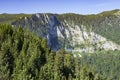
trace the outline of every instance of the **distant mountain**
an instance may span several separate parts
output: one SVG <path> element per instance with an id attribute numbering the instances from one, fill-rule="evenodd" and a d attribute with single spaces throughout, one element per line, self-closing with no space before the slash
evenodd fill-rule
<path id="1" fill-rule="evenodd" d="M 120 10 L 116 9 L 117 10 L 103 12 L 99 14 L 93 15 L 83 15 L 70 13 L 66 14 L 60 14 L 62 15 L 56 14 L 41 14 L 39 13 L 30 15 L 24 14 L 12 14 L 14 15 L 6 14 L 1 14 L 0 17 L 0 23 L 8 23 L 15 27 L 19 27 L 26 28 L 31 31 L 41 36 L 46 38 L 48 42 L 48 45 L 55 51 L 61 48 L 75 52 L 93 52 L 101 50 L 120 50 Z M 2 17 L 2 15 L 6 16 L 6 18 L 4 17 Z M 18 17 L 15 17 L 16 16 Z"/>
<path id="2" fill-rule="evenodd" d="M 31 14 L 22 14 L 24 13 L 18 14 L 12 14 L 2 13 L 4 14 L 0 14 L 0 24 L 6 24 L 4 23 L 9 24 L 10 24 L 15 21 L 22 18 L 31 16 Z"/>

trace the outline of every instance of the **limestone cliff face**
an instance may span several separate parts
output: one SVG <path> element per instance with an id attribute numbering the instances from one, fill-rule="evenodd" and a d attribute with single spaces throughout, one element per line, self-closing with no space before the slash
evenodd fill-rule
<path id="1" fill-rule="evenodd" d="M 108 50 L 120 50 L 120 46 L 119 45 L 115 43 L 111 40 L 102 35 L 102 32 L 107 31 L 109 31 L 106 29 L 108 29 L 115 26 L 120 27 L 120 25 L 116 22 L 118 24 L 113 23 L 113 21 L 119 21 L 120 18 L 118 14 L 120 13 L 116 13 L 114 18 L 113 19 L 115 20 L 111 20 L 110 17 L 104 17 L 102 21 L 97 21 L 93 23 L 94 19 L 89 21 L 89 23 L 79 23 L 79 22 L 84 21 L 82 22 L 86 22 L 81 17 L 77 22 L 73 20 L 72 19 L 71 17 L 69 20 L 63 17 L 63 15 L 51 14 L 35 14 L 30 17 L 24 17 L 23 19 L 13 22 L 12 25 L 16 27 L 20 26 L 21 27 L 26 28 L 31 31 L 41 36 L 46 38 L 48 42 L 48 45 L 55 51 L 61 48 L 65 48 L 67 50 L 78 52 L 93 52 L 97 50 L 103 50 L 101 49 Z M 99 32 L 97 31 L 102 30 L 102 28 L 103 28 L 103 31 Z M 67 17 L 69 18 L 70 16 L 68 15 Z M 101 28 L 99 27 L 97 26 L 101 26 Z M 109 24 L 109 28 L 108 26 Z M 103 27 L 105 27 L 104 29 Z"/>

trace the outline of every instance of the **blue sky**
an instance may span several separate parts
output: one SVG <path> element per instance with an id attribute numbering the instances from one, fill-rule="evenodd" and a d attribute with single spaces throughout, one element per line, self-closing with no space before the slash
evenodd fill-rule
<path id="1" fill-rule="evenodd" d="M 111 10 L 116 9 L 120 9 L 120 0 L 0 0 L 0 13 L 59 13 L 57 14 L 66 13 L 71 13 L 86 14 L 94 14 L 99 13 L 103 11 Z"/>

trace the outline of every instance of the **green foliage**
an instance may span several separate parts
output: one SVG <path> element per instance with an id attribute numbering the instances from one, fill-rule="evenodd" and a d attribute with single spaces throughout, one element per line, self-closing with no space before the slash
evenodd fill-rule
<path id="1" fill-rule="evenodd" d="M 90 31 L 94 32 L 103 36 L 104 37 L 105 37 L 110 40 L 116 42 L 114 43 L 120 44 L 120 32 L 119 34 L 120 30 L 119 19 L 115 14 L 120 10 L 112 10 L 114 11 L 109 11 L 103 12 L 99 14 L 83 15 L 70 13 L 58 15 L 59 14 L 44 14 L 47 15 L 49 17 L 54 16 L 55 20 L 55 22 L 54 26 L 65 26 L 63 27 L 68 28 L 70 27 L 75 28 L 75 25 L 78 25 L 81 29 L 82 31 L 82 27 L 86 28 L 85 30 L 89 32 Z M 50 24 L 46 22 L 45 18 L 42 19 L 41 17 L 40 19 L 35 15 L 19 14 L 12 14 L 14 15 L 6 14 L 1 14 L 0 17 L 0 23 L 11 23 L 9 24 L 13 25 L 18 28 L 20 26 L 24 28 L 26 28 L 35 33 L 38 35 L 44 35 L 42 34 L 46 35 L 48 32 L 48 31 L 45 26 L 47 26 Z M 61 45 L 64 47 L 68 46 L 69 48 L 69 45 L 64 46 L 64 44 Z M 39 14 L 42 16 L 43 16 L 43 14 Z M 26 16 L 26 20 L 25 18 Z M 6 20 L 3 20 L 4 19 Z"/>
<path id="2" fill-rule="evenodd" d="M 8 25 L 2 25 L 0 24 L 0 80 L 116 80 L 120 79 L 119 74 L 120 76 L 120 51 L 111 51 L 105 52 L 103 51 L 92 54 L 83 54 L 82 57 L 73 57 L 73 55 L 68 52 L 64 50 L 60 50 L 56 52 L 51 52 L 51 49 L 48 48 L 46 38 L 42 39 L 41 37 L 35 35 L 27 30 L 24 30 L 20 27 L 25 27 L 29 29 L 30 31 L 35 32 L 40 35 L 41 33 L 45 33 L 49 32 L 44 28 L 46 27 L 38 27 L 40 26 L 44 26 L 48 25 L 43 19 L 43 23 L 39 20 L 33 14 L 33 16 L 25 14 L 1 14 L 0 17 L 0 23 L 2 23 L 12 24 L 16 25 L 16 29 Z M 81 26 L 82 25 L 87 28 L 88 31 L 92 31 L 105 37 L 108 39 L 120 44 L 120 36 L 119 19 L 113 14 L 120 10 L 115 10 L 111 11 L 105 12 L 95 15 L 86 15 L 70 14 L 72 13 L 59 15 L 55 14 L 57 22 L 56 25 L 60 24 L 66 27 L 70 27 L 62 24 L 62 22 L 67 21 L 69 25 L 73 24 Z M 82 49 L 85 46 L 82 44 L 80 45 L 75 45 L 77 46 L 81 46 Z M 69 42 L 66 46 L 64 47 L 69 47 Z M 53 14 L 46 14 L 50 16 Z M 26 21 L 25 16 L 26 18 L 27 16 L 27 24 Z M 71 27 L 75 28 L 76 27 L 72 26 Z"/>
<path id="3" fill-rule="evenodd" d="M 119 66 L 120 68 L 120 51 L 100 51 L 102 52 L 92 53 L 94 54 L 87 53 L 81 54 L 82 56 L 80 59 L 80 64 L 84 65 L 88 64 L 90 67 L 92 71 L 92 67 L 95 71 L 96 75 L 95 74 L 95 79 L 97 79 L 99 77 L 98 74 L 102 74 L 100 75 L 102 76 L 104 80 L 108 80 L 106 79 L 111 80 L 118 80 L 119 79 L 120 71 Z"/>
<path id="4" fill-rule="evenodd" d="M 93 15 L 95 14 L 87 15 L 82 15 L 70 13 L 66 14 L 58 15 L 60 16 L 56 15 L 56 16 L 60 22 L 68 22 L 66 23 L 70 25 L 71 26 L 66 26 L 66 25 L 65 23 L 64 27 L 71 27 L 76 28 L 74 27 L 76 25 L 80 26 L 80 29 L 82 24 L 87 31 L 89 31 L 87 32 L 92 31 L 103 36 L 108 39 L 118 44 L 120 44 L 120 32 L 119 34 L 120 30 L 119 19 L 115 14 L 116 13 L 120 10 L 115 9 L 117 10 L 109 11 L 107 11 L 99 14 Z M 73 26 L 71 25 L 75 25 Z"/>
<path id="5" fill-rule="evenodd" d="M 32 15 L 30 14 L 0 14 L 0 23 L 3 24 L 10 24 L 15 21 L 24 17 L 30 17 Z"/>
<path id="6" fill-rule="evenodd" d="M 94 70 L 94 66 L 93 69 L 86 60 L 83 65 L 83 61 L 82 63 L 80 62 L 85 60 L 84 59 L 82 60 L 79 58 L 74 58 L 73 55 L 68 52 L 67 52 L 64 50 L 60 50 L 56 52 L 51 52 L 51 51 L 47 46 L 47 44 L 46 39 L 42 39 L 41 37 L 37 36 L 36 36 L 32 33 L 26 30 L 24 30 L 21 28 L 16 29 L 11 27 L 12 26 L 4 25 L 0 25 L 0 48 L 0 79 L 3 80 L 102 80 L 101 75 L 100 75 Z M 119 63 L 114 63 L 114 62 L 112 63 L 116 65 L 115 68 L 119 69 L 117 65 Z M 106 74 L 105 72 L 101 74 Z M 119 57 L 116 59 L 120 59 Z M 99 70 L 99 67 L 98 68 Z"/>
<path id="7" fill-rule="evenodd" d="M 117 9 L 110 11 L 106 11 L 99 14 L 100 15 L 115 15 L 113 14 L 119 11 L 119 9 Z"/>

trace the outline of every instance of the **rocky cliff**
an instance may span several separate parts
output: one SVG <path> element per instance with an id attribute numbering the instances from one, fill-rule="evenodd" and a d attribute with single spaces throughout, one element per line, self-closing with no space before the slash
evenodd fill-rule
<path id="1" fill-rule="evenodd" d="M 38 13 L 33 15 L 29 17 L 24 17 L 20 19 L 13 22 L 12 23 L 13 26 L 15 27 L 19 27 L 26 28 L 31 31 L 41 36 L 46 38 L 48 42 L 48 45 L 55 51 L 61 48 L 63 48 L 70 51 L 81 52 L 93 52 L 97 50 L 120 50 L 120 33 L 119 35 L 120 29 L 120 11 L 118 10 L 115 10 L 111 11 L 105 12 L 95 15 L 88 15 L 70 14 L 64 14 L 60 15 L 56 14 L 40 14 Z"/>

